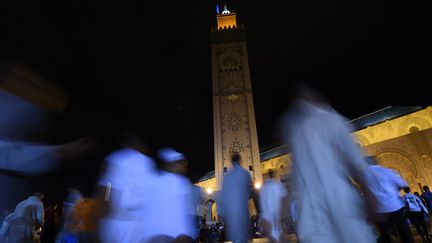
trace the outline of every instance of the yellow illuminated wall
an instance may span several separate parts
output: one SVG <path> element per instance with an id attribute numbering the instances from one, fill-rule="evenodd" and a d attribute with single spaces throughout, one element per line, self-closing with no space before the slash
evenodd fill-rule
<path id="1" fill-rule="evenodd" d="M 207 192 L 209 188 L 212 192 L 215 191 L 217 189 L 216 180 L 217 179 L 213 178 L 200 182 L 194 184 L 202 188 L 204 192 Z"/>
<path id="2" fill-rule="evenodd" d="M 432 107 L 426 107 L 426 108 L 403 116 L 395 119 L 385 121 L 381 123 L 353 132 L 356 138 L 362 146 L 365 146 L 378 143 L 384 141 L 395 138 L 403 136 L 416 131 L 420 131 L 432 128 Z"/>
<path id="3" fill-rule="evenodd" d="M 236 14 L 235 13 L 232 13 L 228 14 L 221 14 L 217 16 L 217 21 L 218 29 L 229 28 L 229 27 L 233 28 L 237 26 L 236 18 Z"/>
<path id="4" fill-rule="evenodd" d="M 393 169 L 402 175 L 410 187 L 415 191 L 421 192 L 421 186 L 426 185 L 432 186 L 432 107 L 430 106 L 415 112 L 396 118 L 385 121 L 354 132 L 353 135 L 356 140 L 364 150 L 365 154 L 373 156 L 377 158 L 379 164 Z M 273 170 L 277 171 L 277 176 L 281 179 L 288 173 L 291 165 L 291 159 L 289 153 L 261 162 L 263 176 L 263 180 L 267 179 L 268 170 Z M 216 182 L 214 178 L 195 184 L 205 189 L 210 188 L 216 188 Z"/>

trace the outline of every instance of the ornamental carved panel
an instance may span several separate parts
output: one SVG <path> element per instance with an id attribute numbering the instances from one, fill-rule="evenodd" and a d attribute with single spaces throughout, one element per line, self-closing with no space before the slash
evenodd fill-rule
<path id="1" fill-rule="evenodd" d="M 227 121 L 227 126 L 232 132 L 236 133 L 241 129 L 242 125 L 242 119 L 240 115 L 236 112 L 235 111 L 231 111 L 228 116 Z"/>
<path id="2" fill-rule="evenodd" d="M 404 120 L 399 124 L 398 129 L 398 135 L 401 136 L 405 135 L 409 133 L 409 129 L 413 126 L 415 126 L 421 129 L 425 129 L 431 127 L 431 125 L 429 121 L 428 120 L 421 117 L 408 117 L 408 118 Z"/>
<path id="3" fill-rule="evenodd" d="M 238 141 L 234 141 L 230 144 L 229 151 L 231 153 L 239 153 L 244 151 L 244 147 L 242 143 Z"/>
<path id="4" fill-rule="evenodd" d="M 218 73 L 220 84 L 220 92 L 227 93 L 233 93 L 242 91 L 245 87 L 244 84 L 244 80 L 242 68 L 242 61 L 241 57 L 239 53 L 234 51 L 228 51 L 221 54 L 218 59 Z"/>

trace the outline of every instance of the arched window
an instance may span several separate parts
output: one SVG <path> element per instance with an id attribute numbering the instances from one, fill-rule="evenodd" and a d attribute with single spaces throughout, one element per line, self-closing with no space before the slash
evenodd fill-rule
<path id="1" fill-rule="evenodd" d="M 419 131 L 419 128 L 417 126 L 413 126 L 409 128 L 409 133 L 414 133 Z"/>

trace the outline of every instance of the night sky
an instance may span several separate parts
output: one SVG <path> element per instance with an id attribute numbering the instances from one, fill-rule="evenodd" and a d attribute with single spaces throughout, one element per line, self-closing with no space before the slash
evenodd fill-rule
<path id="1" fill-rule="evenodd" d="M 52 141 L 63 142 L 83 136 L 94 136 L 106 142 L 121 128 L 133 128 L 143 135 L 154 149 L 164 146 L 172 146 L 186 154 L 190 161 L 190 179 L 195 180 L 214 168 L 213 159 L 213 140 L 210 35 L 210 28 L 216 25 L 216 1 L 125 1 L 2 1 L 0 19 L 0 58 L 29 68 L 64 89 L 69 95 L 68 107 L 62 112 L 53 116 Z M 274 1 L 240 1 L 227 1 L 231 9 L 237 11 L 239 23 L 245 24 L 254 97 L 259 143 L 262 148 L 273 144 L 275 123 L 287 106 L 290 80 L 307 80 L 328 97 L 334 108 L 350 119 L 358 117 L 391 105 L 429 105 L 431 89 L 427 87 L 431 80 L 431 15 L 426 1 L 401 2 L 379 1 L 306 0 Z M 58 172 L 57 176 L 66 180 L 78 180 L 90 184 L 102 155 L 76 164 L 72 173 Z"/>

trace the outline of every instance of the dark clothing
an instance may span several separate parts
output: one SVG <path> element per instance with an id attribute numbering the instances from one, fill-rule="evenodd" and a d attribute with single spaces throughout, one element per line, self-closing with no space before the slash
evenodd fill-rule
<path id="1" fill-rule="evenodd" d="M 417 231 L 418 234 L 423 238 L 428 238 L 429 233 L 428 229 L 424 216 L 424 212 L 421 212 L 409 211 L 407 214 L 410 221 L 415 227 Z"/>
<path id="2" fill-rule="evenodd" d="M 425 201 L 426 205 L 425 205 L 430 212 L 432 208 L 432 192 L 428 191 L 425 191 L 421 196 L 424 201 Z"/>
<path id="3" fill-rule="evenodd" d="M 55 238 L 58 228 L 58 226 L 56 222 L 56 213 L 54 209 L 50 207 L 49 207 L 45 209 L 44 217 L 45 219 L 41 236 L 41 241 L 44 242 L 55 242 Z"/>
<path id="4" fill-rule="evenodd" d="M 379 243 L 391 243 L 390 230 L 393 224 L 394 224 L 396 228 L 401 239 L 401 243 L 412 243 L 414 242 L 412 237 L 407 219 L 405 214 L 405 210 L 406 209 L 402 208 L 396 211 L 387 213 L 377 213 L 377 221 L 375 222 L 379 230 L 380 234 Z"/>

